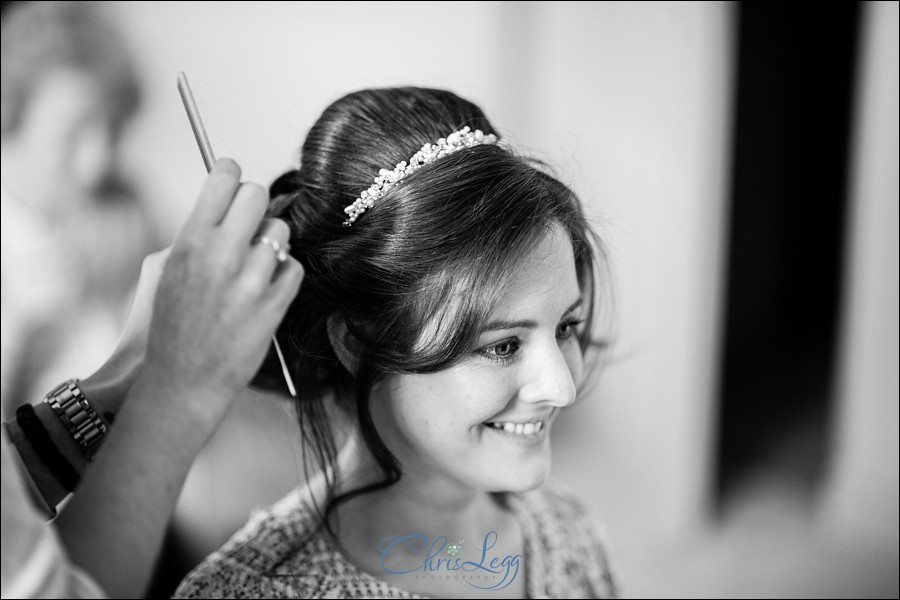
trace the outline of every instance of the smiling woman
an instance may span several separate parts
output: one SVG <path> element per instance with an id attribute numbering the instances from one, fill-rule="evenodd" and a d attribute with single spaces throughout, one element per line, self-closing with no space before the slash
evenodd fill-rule
<path id="1" fill-rule="evenodd" d="M 488 591 L 498 597 L 607 597 L 616 590 L 600 529 L 580 503 L 548 481 L 550 470 L 550 430 L 559 411 L 574 402 L 585 372 L 585 356 L 592 347 L 600 277 L 600 245 L 585 220 L 577 199 L 569 189 L 503 143 L 479 107 L 449 92 L 415 87 L 354 92 L 330 105 L 310 131 L 301 150 L 301 168 L 283 175 L 272 185 L 270 213 L 290 223 L 292 254 L 304 265 L 307 277 L 280 331 L 298 389 L 297 412 L 310 468 L 318 474 L 307 485 L 258 515 L 224 547 L 188 576 L 177 596 L 323 597 L 481 597 Z"/>
<path id="2" fill-rule="evenodd" d="M 582 371 L 582 351 L 574 334 L 571 298 L 580 296 L 571 243 L 561 227 L 554 226 L 536 248 L 524 256 L 520 266 L 508 276 L 504 291 L 491 315 L 492 320 L 479 335 L 477 350 L 453 365 L 434 373 L 397 375 L 373 390 L 372 403 L 385 409 L 373 413 L 376 429 L 395 455 L 403 456 L 403 470 L 418 473 L 438 473 L 449 488 L 442 494 L 446 499 L 471 488 L 494 492 L 527 491 L 543 484 L 550 471 L 549 430 L 560 408 L 573 404 Z M 404 487 L 406 481 L 402 478 L 394 487 Z"/>

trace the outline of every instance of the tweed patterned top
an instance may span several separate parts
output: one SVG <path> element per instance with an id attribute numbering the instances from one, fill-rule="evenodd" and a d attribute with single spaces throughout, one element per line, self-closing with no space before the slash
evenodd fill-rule
<path id="1" fill-rule="evenodd" d="M 301 487 L 270 507 L 259 511 L 222 548 L 211 555 L 188 575 L 176 590 L 175 598 L 427 598 L 422 595 L 398 588 L 356 567 L 333 546 L 304 500 Z M 524 557 L 527 594 L 529 598 L 608 598 L 617 596 L 617 581 L 602 530 L 586 509 L 570 494 L 545 488 L 522 494 L 510 494 L 508 502 L 522 528 L 525 541 Z"/>

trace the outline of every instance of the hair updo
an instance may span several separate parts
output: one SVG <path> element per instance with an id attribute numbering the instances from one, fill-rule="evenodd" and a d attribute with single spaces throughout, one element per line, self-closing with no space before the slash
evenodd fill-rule
<path id="1" fill-rule="evenodd" d="M 338 500 L 393 484 L 400 478 L 401 466 L 385 445 L 372 423 L 370 397 L 372 386 L 389 374 L 434 372 L 445 369 L 474 351 L 478 338 L 517 263 L 543 240 L 553 225 L 559 225 L 570 235 L 578 278 L 587 309 L 584 330 L 579 339 L 583 351 L 588 348 L 596 291 L 596 252 L 601 250 L 572 191 L 503 144 L 468 147 L 420 168 L 386 193 L 350 227 L 344 226 L 345 211 L 381 170 L 409 160 L 420 148 L 466 126 L 499 136 L 478 106 L 448 91 L 412 87 L 364 90 L 347 95 L 330 105 L 310 130 L 300 151 L 300 169 L 283 174 L 272 184 L 270 214 L 290 224 L 292 255 L 305 266 L 305 279 L 279 331 L 298 393 L 297 411 L 305 446 L 326 473 L 335 463 L 334 433 L 327 419 L 326 403 L 333 402 L 357 417 L 364 442 L 383 469 L 383 482 L 344 495 Z M 327 320 L 332 313 L 342 318 L 362 349 L 353 375 L 338 360 L 327 333 Z M 331 478 L 324 520 L 335 506 Z"/>

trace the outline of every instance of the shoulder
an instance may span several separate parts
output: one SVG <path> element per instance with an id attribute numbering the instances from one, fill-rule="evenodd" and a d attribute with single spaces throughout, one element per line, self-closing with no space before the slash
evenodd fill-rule
<path id="1" fill-rule="evenodd" d="M 321 527 L 317 515 L 310 507 L 308 494 L 303 485 L 272 506 L 256 512 L 244 527 L 239 531 L 219 550 L 212 554 L 186 576 L 174 594 L 176 598 L 413 598 L 411 594 L 391 587 L 354 567 L 331 543 Z"/>
<path id="2" fill-rule="evenodd" d="M 173 597 L 178 598 L 262 598 L 297 597 L 297 577 L 286 578 L 280 574 L 285 564 L 292 563 L 292 573 L 302 576 L 294 566 L 314 568 L 314 563 L 302 559 L 319 539 L 318 519 L 305 503 L 300 489 L 292 492 L 277 503 L 253 514 L 246 525 L 236 533 L 223 547 L 212 554 L 190 572 L 180 584 Z"/>
<path id="3" fill-rule="evenodd" d="M 532 571 L 538 564 L 545 575 L 533 582 L 538 589 L 530 589 L 530 597 L 593 597 L 598 598 L 615 597 L 618 593 L 618 579 L 605 526 L 595 511 L 559 482 L 552 481 L 539 489 L 514 496 L 513 500 L 517 505 L 527 531 L 529 561 Z"/>
<path id="4" fill-rule="evenodd" d="M 570 490 L 558 482 L 552 481 L 541 488 L 516 496 L 522 510 L 526 511 L 538 527 L 541 535 L 548 540 L 555 538 L 566 538 L 573 543 L 594 545 L 606 543 L 605 528 L 598 514 Z"/>

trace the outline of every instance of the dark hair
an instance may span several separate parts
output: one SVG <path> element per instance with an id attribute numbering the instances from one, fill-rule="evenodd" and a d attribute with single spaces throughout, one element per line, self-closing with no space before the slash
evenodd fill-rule
<path id="1" fill-rule="evenodd" d="M 401 477 L 401 466 L 385 445 L 372 423 L 369 395 L 373 385 L 389 374 L 434 372 L 449 367 L 471 353 L 509 274 L 523 257 L 543 240 L 553 225 L 561 225 L 571 239 L 579 281 L 587 306 L 586 325 L 580 339 L 583 352 L 588 347 L 596 292 L 596 240 L 572 191 L 533 163 L 501 144 L 474 146 L 442 158 L 408 176 L 349 227 L 343 225 L 345 209 L 369 186 L 379 170 L 407 160 L 423 146 L 465 126 L 497 134 L 479 107 L 448 91 L 418 88 L 390 88 L 353 92 L 330 105 L 311 129 L 301 149 L 300 169 L 286 173 L 272 183 L 270 215 L 285 219 L 291 227 L 292 254 L 305 266 L 306 277 L 281 329 L 292 374 L 298 386 L 298 416 L 305 443 L 321 470 L 335 466 L 335 441 L 327 416 L 330 401 L 357 416 L 364 442 L 383 470 L 382 482 L 334 498 L 334 477 L 328 478 L 328 495 L 322 523 L 331 533 L 328 518 L 339 501 L 394 484 Z M 326 321 L 336 313 L 362 345 L 355 375 L 342 367 L 328 338 Z"/>

